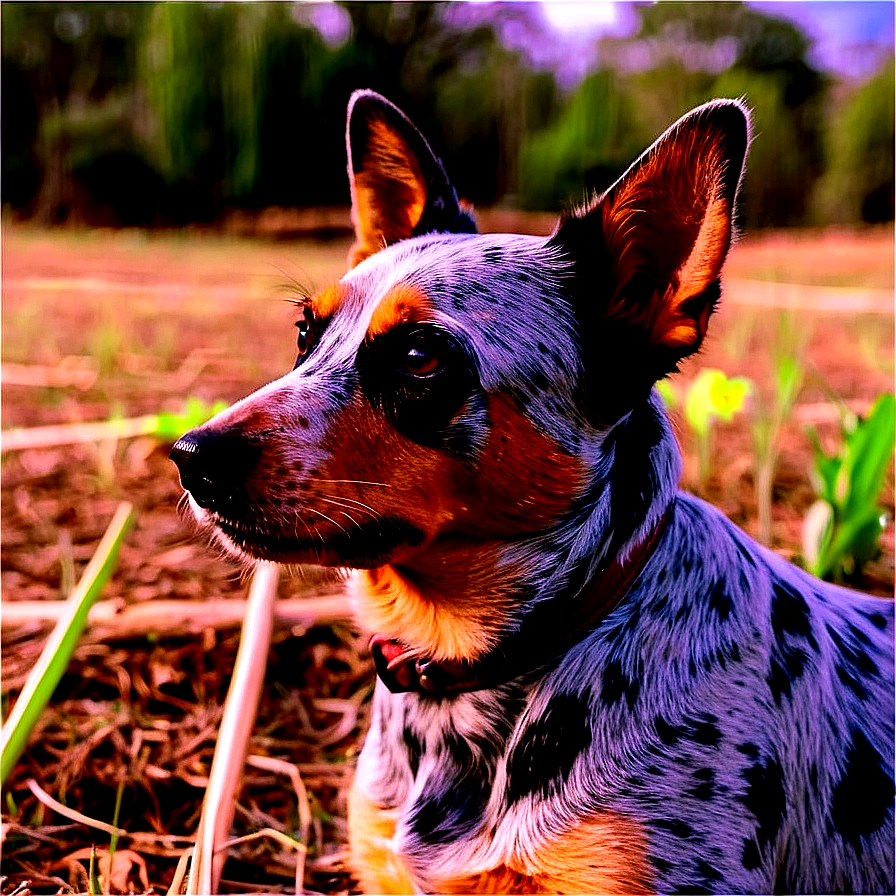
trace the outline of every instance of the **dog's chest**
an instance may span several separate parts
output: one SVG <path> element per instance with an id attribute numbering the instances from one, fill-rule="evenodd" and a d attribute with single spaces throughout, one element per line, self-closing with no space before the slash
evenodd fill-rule
<path id="1" fill-rule="evenodd" d="M 588 892 L 647 892 L 649 876 L 644 833 L 635 822 L 609 810 L 581 813 L 572 825 L 570 775 L 581 754 L 590 747 L 587 699 L 558 693 L 545 702 L 543 690 L 507 685 L 497 689 L 440 702 L 378 692 L 370 732 L 359 762 L 350 815 L 350 833 L 356 870 L 368 892 L 406 892 L 408 885 L 425 892 Z"/>

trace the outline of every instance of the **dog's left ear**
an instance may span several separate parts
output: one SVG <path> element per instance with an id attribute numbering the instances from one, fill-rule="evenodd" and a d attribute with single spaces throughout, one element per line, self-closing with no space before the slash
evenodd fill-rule
<path id="1" fill-rule="evenodd" d="M 732 239 L 734 206 L 749 139 L 749 112 L 738 101 L 720 100 L 697 108 L 678 121 L 649 148 L 608 191 L 583 210 L 561 221 L 551 241 L 575 262 L 574 304 L 587 354 L 593 333 L 611 334 L 610 354 L 630 353 L 633 364 L 652 382 L 677 368 L 679 361 L 699 348 L 720 293 L 719 276 Z"/>
<path id="2" fill-rule="evenodd" d="M 472 217 L 460 207 L 456 193 L 442 165 L 423 136 L 401 110 L 383 97 L 370 90 L 354 91 L 349 103 L 346 135 L 352 202 L 352 216 L 357 239 L 350 252 L 349 263 L 351 267 L 388 245 L 410 237 L 432 232 L 477 232 Z"/>

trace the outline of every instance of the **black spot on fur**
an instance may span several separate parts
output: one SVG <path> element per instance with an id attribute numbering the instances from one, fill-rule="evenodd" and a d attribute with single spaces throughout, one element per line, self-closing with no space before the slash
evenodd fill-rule
<path id="1" fill-rule="evenodd" d="M 504 254 L 499 247 L 489 247 L 484 250 L 483 258 L 486 264 L 495 265 L 501 265 L 504 260 Z"/>
<path id="2" fill-rule="evenodd" d="M 784 697 L 791 698 L 793 683 L 802 677 L 809 661 L 809 652 L 817 652 L 817 643 L 811 629 L 808 606 L 804 598 L 785 582 L 779 582 L 774 585 L 771 606 L 771 622 L 775 638 L 768 678 L 768 683 L 775 701 L 778 706 Z"/>
<path id="3" fill-rule="evenodd" d="M 731 599 L 725 588 L 725 584 L 723 580 L 718 580 L 709 596 L 709 605 L 716 613 L 720 620 L 724 621 L 728 618 L 731 608 Z"/>
<path id="4" fill-rule="evenodd" d="M 462 773 L 466 773 L 476 765 L 476 758 L 469 742 L 454 730 L 450 729 L 444 735 L 440 745 L 440 750 L 449 757 L 453 765 Z"/>
<path id="5" fill-rule="evenodd" d="M 633 708 L 640 689 L 640 681 L 628 677 L 617 660 L 608 662 L 603 672 L 601 692 L 601 699 L 609 706 L 616 704 L 624 694 L 629 709 Z"/>
<path id="6" fill-rule="evenodd" d="M 757 758 L 759 754 L 759 750 L 757 746 L 750 742 L 746 742 L 737 746 L 737 750 L 748 757 L 753 759 Z"/>
<path id="7" fill-rule="evenodd" d="M 706 801 L 713 798 L 715 791 L 715 771 L 711 768 L 701 768 L 694 772 L 694 776 L 698 782 L 690 792 L 694 798 Z"/>
<path id="8" fill-rule="evenodd" d="M 878 675 L 878 666 L 858 642 L 865 644 L 869 642 L 866 635 L 854 626 L 848 626 L 847 635 L 842 635 L 829 624 L 827 630 L 839 653 L 839 661 L 836 665 L 836 671 L 842 683 L 852 691 L 859 699 L 864 700 L 869 695 L 865 683 Z"/>
<path id="9" fill-rule="evenodd" d="M 881 630 L 885 629 L 887 624 L 887 618 L 881 613 L 875 612 L 868 615 L 869 621 L 877 628 Z"/>
<path id="10" fill-rule="evenodd" d="M 708 746 L 716 746 L 721 738 L 721 733 L 716 725 L 718 718 L 710 714 L 705 714 L 702 721 L 692 721 L 693 729 L 692 739 L 698 743 Z"/>
<path id="11" fill-rule="evenodd" d="M 715 867 L 703 860 L 699 860 L 696 865 L 696 872 L 706 881 L 717 881 L 721 879 L 721 874 Z"/>
<path id="12" fill-rule="evenodd" d="M 805 637 L 809 636 L 811 632 L 808 607 L 803 597 L 785 582 L 778 582 L 773 586 L 772 609 L 772 627 L 779 641 L 785 633 Z"/>
<path id="13" fill-rule="evenodd" d="M 853 692 L 858 699 L 864 701 L 868 696 L 868 692 L 862 680 L 855 676 L 851 669 L 841 664 L 838 664 L 834 667 L 838 677 L 843 685 Z"/>
<path id="14" fill-rule="evenodd" d="M 657 716 L 654 721 L 654 726 L 657 733 L 664 744 L 670 746 L 677 742 L 681 734 L 680 729 L 667 723 L 662 717 Z"/>
<path id="15" fill-rule="evenodd" d="M 633 410 L 625 424 L 615 427 L 604 444 L 604 451 L 613 451 L 613 470 L 611 478 L 611 521 L 613 529 L 613 542 L 610 548 L 610 556 L 615 555 L 619 548 L 643 521 L 660 488 L 650 454 L 662 438 L 662 427 L 652 407 L 646 401 Z M 597 503 L 598 494 L 589 492 L 584 499 L 590 509 Z M 607 483 L 600 481 L 594 487 L 602 491 Z"/>
<path id="16" fill-rule="evenodd" d="M 739 799 L 756 819 L 758 824 L 755 837 L 756 846 L 761 851 L 776 838 L 782 822 L 787 813 L 782 770 L 776 759 L 769 759 L 765 764 L 758 762 L 745 770 L 743 775 L 746 785 L 745 793 Z"/>
<path id="17" fill-rule="evenodd" d="M 423 751 L 423 747 L 419 739 L 411 728 L 405 727 L 403 730 L 403 739 L 407 749 L 408 761 L 413 776 L 415 779 L 419 768 L 419 764 Z"/>
<path id="18" fill-rule="evenodd" d="M 744 840 L 742 856 L 742 864 L 745 869 L 749 870 L 753 870 L 759 867 L 761 860 L 759 850 L 755 840 L 751 839 Z"/>
<path id="19" fill-rule="evenodd" d="M 681 839 L 687 839 L 693 837 L 693 830 L 690 825 L 683 821 L 675 819 L 658 819 L 648 822 L 653 827 L 668 831 L 674 836 Z"/>
<path id="20" fill-rule="evenodd" d="M 550 387 L 550 383 L 541 370 L 534 370 L 530 377 L 532 383 L 535 388 L 542 392 L 547 391 Z"/>
<path id="21" fill-rule="evenodd" d="M 557 693 L 548 703 L 543 714 L 523 730 L 507 761 L 508 789 L 508 801 L 511 805 L 527 795 L 537 793 L 546 797 L 564 783 L 578 755 L 591 744 L 592 736 L 588 703 L 585 697 L 567 693 Z"/>
<path id="22" fill-rule="evenodd" d="M 861 731 L 852 728 L 850 745 L 847 749 L 845 769 L 842 778 L 834 787 L 831 818 L 836 829 L 857 851 L 861 849 L 861 838 L 879 829 L 892 810 L 894 799 L 894 783 L 884 769 L 882 757 L 871 745 Z"/>
<path id="23" fill-rule="evenodd" d="M 478 769 L 447 786 L 446 790 L 428 797 L 415 805 L 410 818 L 410 829 L 419 839 L 431 844 L 443 844 L 455 841 L 469 834 L 476 826 L 482 815 L 490 791 L 491 781 Z"/>
<path id="24" fill-rule="evenodd" d="M 778 661 L 773 659 L 771 663 L 768 681 L 775 703 L 780 706 L 782 697 L 791 697 L 791 678 Z"/>

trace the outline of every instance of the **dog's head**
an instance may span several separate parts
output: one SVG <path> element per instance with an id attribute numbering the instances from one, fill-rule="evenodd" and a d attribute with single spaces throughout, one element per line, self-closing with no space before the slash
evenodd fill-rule
<path id="1" fill-rule="evenodd" d="M 426 590 L 498 594 L 492 608 L 506 603 L 504 546 L 529 542 L 566 526 L 594 494 L 602 440 L 631 410 L 647 401 L 653 383 L 699 347 L 719 295 L 719 274 L 732 238 L 734 203 L 748 141 L 748 118 L 740 103 L 720 100 L 695 110 L 671 127 L 608 191 L 561 221 L 552 236 L 479 235 L 428 143 L 399 110 L 377 94 L 361 90 L 350 102 L 347 135 L 353 218 L 357 235 L 347 276 L 308 299 L 298 321 L 298 356 L 294 370 L 183 437 L 171 451 L 195 514 L 234 553 L 262 559 L 368 569 L 369 587 L 388 610 L 394 628 L 409 611 L 395 589 L 438 604 Z M 440 649 L 443 655 L 486 649 L 483 642 Z"/>

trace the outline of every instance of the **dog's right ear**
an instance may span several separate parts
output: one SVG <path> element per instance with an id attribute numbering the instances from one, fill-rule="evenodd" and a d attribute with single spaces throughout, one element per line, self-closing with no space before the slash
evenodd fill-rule
<path id="1" fill-rule="evenodd" d="M 433 232 L 476 233 L 476 227 L 471 216 L 460 207 L 456 193 L 442 165 L 423 136 L 401 110 L 380 95 L 370 90 L 358 90 L 353 93 L 349 102 L 346 139 L 352 202 L 352 217 L 357 239 L 350 252 L 349 265 L 353 267 L 382 248 L 407 238 Z"/>

